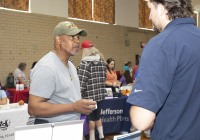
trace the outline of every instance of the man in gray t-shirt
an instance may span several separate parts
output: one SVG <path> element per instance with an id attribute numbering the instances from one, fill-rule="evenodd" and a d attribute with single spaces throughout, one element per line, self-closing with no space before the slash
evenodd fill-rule
<path id="1" fill-rule="evenodd" d="M 30 115 L 36 116 L 35 124 L 51 122 L 56 122 L 72 120 L 80 120 L 80 114 L 90 114 L 95 107 L 96 102 L 89 100 L 85 99 L 81 99 L 80 86 L 75 66 L 69 60 L 70 57 L 76 55 L 79 50 L 80 42 L 79 43 L 80 36 L 86 36 L 87 34 L 86 30 L 78 29 L 74 23 L 66 21 L 60 23 L 55 27 L 54 32 L 54 49 L 40 59 L 32 71 L 30 78 L 31 78 L 30 91 L 28 110 Z"/>

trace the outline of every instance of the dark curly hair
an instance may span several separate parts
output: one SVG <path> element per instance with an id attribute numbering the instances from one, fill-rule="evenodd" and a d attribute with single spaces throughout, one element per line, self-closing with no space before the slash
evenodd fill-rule
<path id="1" fill-rule="evenodd" d="M 165 7 L 168 12 L 168 18 L 172 20 L 176 18 L 180 18 L 193 17 L 194 14 L 191 0 L 150 0 L 151 3 L 157 4 L 161 4 Z"/>

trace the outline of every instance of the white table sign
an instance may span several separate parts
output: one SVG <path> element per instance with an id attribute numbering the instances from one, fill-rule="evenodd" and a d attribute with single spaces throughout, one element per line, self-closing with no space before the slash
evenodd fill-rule
<path id="1" fill-rule="evenodd" d="M 14 134 L 15 132 L 15 126 L 19 126 L 26 125 L 27 122 L 29 117 L 27 109 L 29 105 L 25 104 L 22 106 L 18 106 L 18 104 L 10 104 L 7 106 L 0 106 L 0 140 L 14 140 L 15 138 Z"/>

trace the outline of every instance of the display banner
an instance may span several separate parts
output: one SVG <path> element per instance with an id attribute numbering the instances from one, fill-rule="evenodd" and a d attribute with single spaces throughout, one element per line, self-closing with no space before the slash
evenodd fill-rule
<path id="1" fill-rule="evenodd" d="M 107 99 L 102 101 L 99 105 L 102 123 L 103 123 L 103 127 L 104 133 L 118 133 L 122 131 L 125 131 L 130 132 L 130 128 L 131 126 L 129 114 L 130 104 L 126 103 L 126 101 L 127 97 L 121 97 L 119 98 Z"/>

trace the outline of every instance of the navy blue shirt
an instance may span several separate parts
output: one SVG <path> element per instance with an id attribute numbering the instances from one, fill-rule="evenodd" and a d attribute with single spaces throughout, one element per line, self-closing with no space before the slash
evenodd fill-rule
<path id="1" fill-rule="evenodd" d="M 150 40 L 145 47 L 144 51 L 143 51 L 139 67 L 138 76 L 134 85 L 132 92 L 127 100 L 127 101 L 133 105 L 142 107 L 156 113 L 156 118 L 152 129 L 151 140 L 189 140 L 200 139 L 200 30 L 195 26 L 195 22 L 193 18 L 179 18 L 170 22 L 161 33 Z"/>

